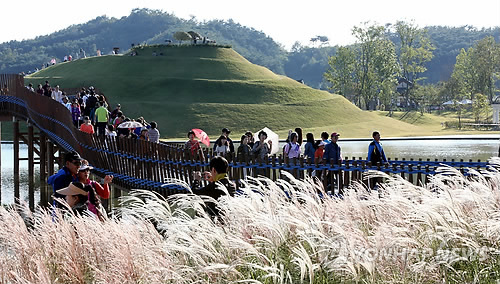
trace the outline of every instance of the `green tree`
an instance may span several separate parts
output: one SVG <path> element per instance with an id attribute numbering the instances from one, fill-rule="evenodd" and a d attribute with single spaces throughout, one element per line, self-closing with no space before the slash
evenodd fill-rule
<path id="1" fill-rule="evenodd" d="M 335 55 L 329 58 L 329 68 L 324 75 L 325 80 L 330 84 L 330 89 L 344 96 L 355 103 L 358 106 L 367 109 L 374 109 L 382 105 L 386 106 L 391 105 L 394 98 L 394 91 L 399 70 L 397 63 L 394 44 L 385 36 L 385 27 L 374 25 L 369 26 L 365 23 L 365 27 L 353 27 L 353 34 L 358 41 L 353 45 L 348 47 L 340 47 Z"/>
<path id="2" fill-rule="evenodd" d="M 498 45 L 492 37 L 489 36 L 479 41 L 474 47 L 470 47 L 466 52 L 463 48 L 456 58 L 456 61 L 451 78 L 458 82 L 459 92 L 462 97 L 467 97 L 473 100 L 476 93 L 487 94 L 488 102 L 492 102 L 495 89 L 495 84 L 498 79 L 497 74 L 500 68 L 497 63 L 499 59 Z"/>
<path id="3" fill-rule="evenodd" d="M 475 72 L 475 80 L 474 91 L 483 94 L 487 94 L 488 101 L 492 102 L 493 98 L 495 82 L 495 69 L 499 67 L 496 65 L 497 59 L 497 46 L 493 36 L 488 36 L 479 41 L 475 46 L 471 55 L 470 56 L 471 64 L 474 69 L 470 70 Z"/>
<path id="4" fill-rule="evenodd" d="M 330 85 L 329 89 L 335 93 L 344 96 L 350 100 L 354 99 L 352 97 L 354 89 L 354 72 L 355 68 L 356 56 L 352 48 L 348 47 L 339 47 L 337 53 L 333 56 L 329 57 L 328 61 L 329 65 L 329 69 L 325 72 L 324 77 L 325 79 Z"/>
<path id="5" fill-rule="evenodd" d="M 384 38 L 378 42 L 377 48 L 373 62 L 375 71 L 377 78 L 376 82 L 377 86 L 377 96 L 376 94 L 377 105 L 381 105 L 385 106 L 385 110 L 389 110 L 389 114 L 392 115 L 393 105 L 395 98 L 395 87 L 397 84 L 397 77 L 400 71 L 399 67 L 397 63 L 397 59 L 393 42 Z"/>
<path id="6" fill-rule="evenodd" d="M 419 103 L 421 114 L 425 111 L 431 113 L 433 109 L 439 109 L 443 102 L 445 102 L 442 97 L 445 84 L 441 82 L 437 84 L 432 84 L 418 85 L 414 90 L 414 99 Z"/>
<path id="7" fill-rule="evenodd" d="M 178 39 L 180 43 L 183 41 L 185 41 L 192 40 L 192 36 L 189 33 L 181 31 L 179 31 L 174 33 L 174 37 L 177 41 Z"/>
<path id="8" fill-rule="evenodd" d="M 188 31 L 190 32 L 186 32 L 191 36 L 191 38 L 193 41 L 193 43 L 198 40 L 201 40 L 202 38 L 202 36 L 198 33 L 194 31 Z"/>
<path id="9" fill-rule="evenodd" d="M 472 112 L 476 123 L 479 123 L 481 118 L 483 114 L 487 114 L 490 108 L 487 96 L 479 93 L 477 94 L 476 94 L 472 104 Z"/>
<path id="10" fill-rule="evenodd" d="M 426 65 L 433 57 L 433 50 L 435 49 L 431 42 L 426 30 L 418 28 L 414 23 L 409 23 L 402 21 L 397 21 L 395 25 L 395 29 L 399 40 L 399 48 L 398 57 L 401 68 L 401 75 L 412 83 L 412 87 L 406 89 L 404 95 L 408 106 L 411 105 L 413 88 L 417 87 L 418 81 L 424 78 L 419 77 L 427 70 Z"/>
<path id="11" fill-rule="evenodd" d="M 471 48 L 467 51 L 462 48 L 456 58 L 455 66 L 450 80 L 453 80 L 455 93 L 453 98 L 463 98 L 467 97 L 473 99 L 474 88 L 475 84 L 475 80 L 476 74 L 473 66 L 469 54 L 473 52 L 473 48 Z"/>
<path id="12" fill-rule="evenodd" d="M 363 103 L 368 111 L 371 100 L 375 97 L 376 81 L 376 76 L 374 68 L 373 60 L 376 55 L 377 43 L 383 36 L 384 28 L 380 26 L 359 27 L 355 26 L 352 33 L 357 39 L 356 49 L 357 55 L 357 59 L 355 67 L 355 71 L 357 87 L 357 104 L 360 108 Z"/>
<path id="13" fill-rule="evenodd" d="M 354 80 L 356 85 L 357 105 L 359 106 L 364 105 L 365 109 L 370 109 L 370 106 L 374 107 L 379 103 L 378 99 L 381 92 L 386 89 L 394 82 L 393 78 L 397 69 L 394 52 L 394 45 L 385 37 L 385 27 L 376 25 L 366 26 L 364 27 L 353 27 L 353 34 L 356 38 L 355 51 L 357 56 L 356 61 L 354 75 Z"/>

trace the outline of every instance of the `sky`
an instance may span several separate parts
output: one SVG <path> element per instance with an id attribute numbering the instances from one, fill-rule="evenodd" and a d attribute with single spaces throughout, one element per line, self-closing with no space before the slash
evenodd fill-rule
<path id="1" fill-rule="evenodd" d="M 28 39 L 41 35 L 46 35 L 65 28 L 73 24 L 83 23 L 102 15 L 118 18 L 129 15 L 133 8 L 145 8 L 158 9 L 188 20 L 193 16 L 199 21 L 217 19 L 232 19 L 242 25 L 254 28 L 265 33 L 288 49 L 297 41 L 304 45 L 310 45 L 309 40 L 317 35 L 328 36 L 331 45 L 346 45 L 354 42 L 351 32 L 352 28 L 366 22 L 382 24 L 394 23 L 398 20 L 412 21 L 420 27 L 432 25 L 455 26 L 470 25 L 479 28 L 500 26 L 500 0 L 476 0 L 472 1 L 440 0 L 399 1 L 393 0 L 312 0 L 308 1 L 256 0 L 251 1 L 229 0 L 135 0 L 101 1 L 92 0 L 78 1 L 56 0 L 30 0 L 26 1 L 2 1 L 0 24 L 3 28 L 0 34 L 0 42 Z"/>

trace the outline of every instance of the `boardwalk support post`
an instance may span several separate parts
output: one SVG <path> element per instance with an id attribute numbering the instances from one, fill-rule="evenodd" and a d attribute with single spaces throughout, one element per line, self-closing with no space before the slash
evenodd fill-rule
<path id="1" fill-rule="evenodd" d="M 14 179 L 14 193 L 15 203 L 18 203 L 20 198 L 20 185 L 19 164 L 20 160 L 19 159 L 19 123 L 15 117 L 13 117 L 13 140 L 14 146 L 13 144 L 14 154 L 14 171 L 13 175 Z"/>

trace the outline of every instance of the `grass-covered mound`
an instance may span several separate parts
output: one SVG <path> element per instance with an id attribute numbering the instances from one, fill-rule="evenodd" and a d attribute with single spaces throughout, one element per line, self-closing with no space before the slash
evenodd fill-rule
<path id="1" fill-rule="evenodd" d="M 277 75 L 265 68 L 251 63 L 230 48 L 209 46 L 150 46 L 136 49 L 138 56 L 111 56 L 93 57 L 55 65 L 38 72 L 26 79 L 26 83 L 31 82 L 35 84 L 47 80 L 53 85 L 58 84 L 63 87 L 70 88 L 93 85 L 99 88 L 109 99 L 113 106 L 120 102 L 126 115 L 133 118 L 142 116 L 149 120 L 158 121 L 162 137 L 184 137 L 190 128 L 202 128 L 210 135 L 219 135 L 221 127 L 229 127 L 236 134 L 249 130 L 255 131 L 265 126 L 282 133 L 291 128 L 299 127 L 310 129 L 333 131 L 335 127 L 342 125 L 343 129 L 356 130 L 352 137 L 367 137 L 373 129 L 389 132 L 393 129 L 410 132 L 418 131 L 418 127 L 388 118 L 384 118 L 372 113 L 362 111 L 342 97 L 311 88 L 285 76 Z"/>

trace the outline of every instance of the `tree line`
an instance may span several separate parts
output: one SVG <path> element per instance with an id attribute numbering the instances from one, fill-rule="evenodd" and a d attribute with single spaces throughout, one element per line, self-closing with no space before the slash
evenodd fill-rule
<path id="1" fill-rule="evenodd" d="M 391 111 L 397 108 L 427 110 L 434 106 L 441 106 L 445 101 L 453 100 L 458 102 L 467 99 L 480 102 L 483 106 L 485 101 L 484 96 L 490 104 L 494 98 L 500 71 L 500 44 L 496 42 L 493 36 L 486 36 L 467 49 L 462 48 L 458 54 L 449 79 L 433 84 L 425 83 L 425 74 L 428 64 L 433 60 L 436 47 L 432 42 L 427 29 L 420 28 L 412 22 L 397 21 L 394 25 L 379 25 L 366 23 L 361 26 L 354 27 L 352 32 L 356 39 L 356 43 L 352 45 L 339 47 L 334 55 L 328 58 L 328 70 L 324 73 L 324 77 L 331 91 L 344 96 L 361 108 L 368 110 L 373 109 L 381 109 Z"/>
<path id="2" fill-rule="evenodd" d="M 327 89 L 331 84 L 322 76 L 330 67 L 328 59 L 339 51 L 345 53 L 348 46 L 329 46 L 327 37 L 319 35 L 312 38 L 309 46 L 297 42 L 288 52 L 282 46 L 264 33 L 229 20 L 198 21 L 195 17 L 185 20 L 162 11 L 147 9 L 135 9 L 127 16 L 119 19 L 102 16 L 83 24 L 74 25 L 54 33 L 29 40 L 7 42 L 0 44 L 0 73 L 16 73 L 32 71 L 54 58 L 60 62 L 65 55 L 78 54 L 80 48 L 84 49 L 87 55 L 95 55 L 98 49 L 104 54 L 110 53 L 115 46 L 127 51 L 131 44 L 161 44 L 168 40 L 177 40 L 174 36 L 177 31 L 193 31 L 208 38 L 216 40 L 218 44 L 230 45 L 239 53 L 253 63 L 264 66 L 276 73 L 286 75 L 297 80 L 302 79 L 304 83 L 314 88 Z M 496 36 L 497 41 L 500 33 L 500 28 L 488 29 L 477 29 L 468 26 L 454 27 L 431 26 L 425 28 L 428 40 L 433 47 L 431 60 L 424 64 L 426 71 L 417 73 L 419 84 L 447 81 L 452 74 L 457 56 L 462 48 L 466 51 L 486 36 Z M 394 25 L 383 25 L 383 31 L 374 30 L 369 33 L 380 33 L 393 44 L 396 52 L 400 50 L 400 38 Z M 371 94 L 372 79 L 369 71 L 363 82 L 364 93 Z M 377 36 L 374 34 L 363 34 L 358 30 L 358 36 Z M 377 44 L 385 44 L 391 46 L 389 42 L 380 42 L 376 40 Z M 381 69 L 376 72 L 389 72 L 390 70 Z M 391 82 L 385 81 L 384 86 L 389 86 Z M 387 91 L 381 95 L 388 96 Z M 352 46 L 358 46 L 359 42 Z"/>

